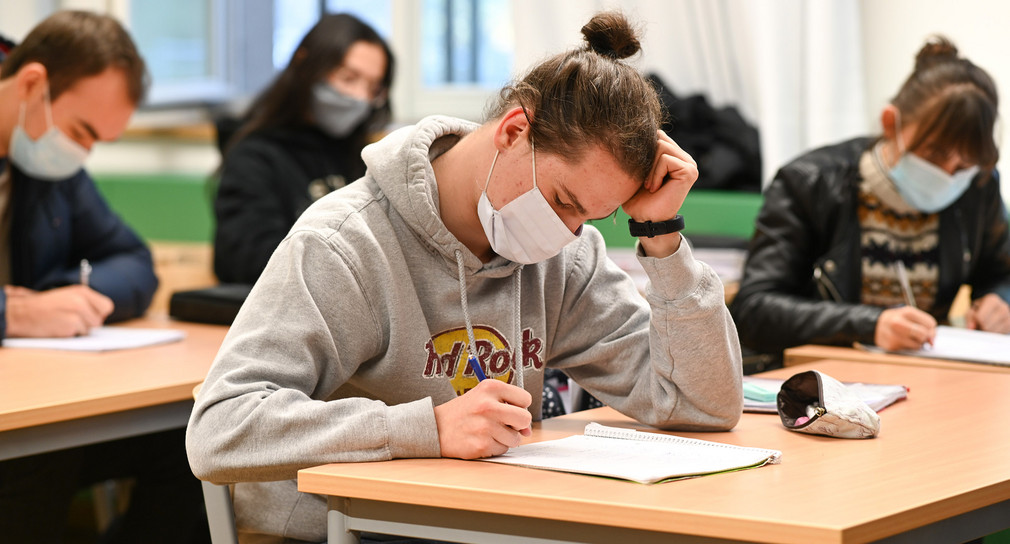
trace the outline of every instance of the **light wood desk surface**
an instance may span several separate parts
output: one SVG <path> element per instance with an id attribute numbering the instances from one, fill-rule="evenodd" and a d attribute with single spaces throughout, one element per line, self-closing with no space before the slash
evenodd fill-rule
<path id="1" fill-rule="evenodd" d="M 87 426 L 98 418 L 117 418 L 130 429 L 121 436 L 137 435 L 145 427 L 147 415 L 172 409 L 171 417 L 149 428 L 156 430 L 184 425 L 192 404 L 192 388 L 204 379 L 227 331 L 228 327 L 173 321 L 165 316 L 152 316 L 119 324 L 123 326 L 147 328 L 170 328 L 186 331 L 186 337 L 182 341 L 154 346 L 97 353 L 39 349 L 0 348 L 0 459 L 119 437 L 115 434 L 105 435 Z M 57 445 L 44 445 L 47 440 L 57 440 Z M 80 434 L 79 438 L 70 438 L 68 433 Z"/>
<path id="2" fill-rule="evenodd" d="M 537 538 L 592 542 L 718 542 L 722 540 L 795 543 L 862 543 L 890 537 L 893 542 L 958 542 L 1010 527 L 1010 427 L 1002 424 L 1001 414 L 1010 413 L 1010 376 L 938 368 L 821 360 L 798 368 L 779 369 L 762 375 L 782 378 L 813 367 L 841 380 L 901 384 L 910 387 L 909 398 L 881 411 L 881 434 L 873 440 L 846 440 L 788 432 L 775 414 L 745 414 L 734 431 L 723 433 L 674 433 L 703 439 L 783 451 L 782 463 L 744 471 L 652 485 L 472 461 L 444 459 L 405 459 L 386 462 L 333 464 L 299 471 L 299 490 L 330 496 L 330 544 L 349 541 L 345 529 L 381 531 L 407 523 L 460 532 L 415 533 L 430 538 L 456 536 L 468 541 L 505 541 L 500 533 L 523 534 Z M 536 425 L 531 440 L 545 440 L 580 433 L 588 420 L 610 425 L 644 428 L 607 407 L 548 420 Z"/>
<path id="3" fill-rule="evenodd" d="M 784 365 L 788 367 L 826 359 L 903 365 L 924 366 L 939 368 L 967 370 L 982 372 L 1010 373 L 1010 366 L 941 359 L 884 353 L 876 353 L 854 348 L 810 344 L 793 348 L 786 349 L 784 353 Z"/>

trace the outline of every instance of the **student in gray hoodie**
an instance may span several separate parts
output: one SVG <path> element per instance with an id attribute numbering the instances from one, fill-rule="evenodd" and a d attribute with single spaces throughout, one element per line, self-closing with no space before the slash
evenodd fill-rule
<path id="1" fill-rule="evenodd" d="M 720 279 L 683 244 L 676 215 L 697 175 L 696 163 L 659 129 L 661 109 L 654 89 L 623 59 L 639 50 L 638 41 L 624 16 L 608 12 L 596 16 L 582 29 L 588 45 L 550 58 L 505 90 L 484 125 L 445 117 L 429 117 L 364 149 L 366 176 L 311 205 L 277 249 L 237 317 L 198 396 L 188 429 L 187 444 L 192 469 L 200 479 L 233 484 L 237 523 L 242 534 L 275 541 L 325 541 L 325 498 L 297 492 L 296 470 L 321 464 L 412 457 L 474 458 L 499 454 L 519 444 L 540 408 L 544 367 L 559 368 L 605 404 L 642 422 L 664 429 L 725 430 L 735 426 L 741 412 L 741 362 L 736 330 L 725 306 Z M 609 216 L 622 206 L 642 233 L 637 254 L 651 280 L 643 299 L 631 279 L 608 259 L 602 235 L 584 221 Z"/>

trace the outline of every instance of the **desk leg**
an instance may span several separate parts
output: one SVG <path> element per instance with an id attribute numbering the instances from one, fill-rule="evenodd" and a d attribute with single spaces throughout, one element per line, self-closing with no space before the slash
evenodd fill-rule
<path id="1" fill-rule="evenodd" d="M 328 500 L 328 521 L 327 525 L 328 537 L 328 544 L 360 544 L 360 536 L 358 531 L 351 530 L 348 526 L 348 519 L 345 513 L 347 510 L 347 503 L 346 499 L 330 497 Z"/>

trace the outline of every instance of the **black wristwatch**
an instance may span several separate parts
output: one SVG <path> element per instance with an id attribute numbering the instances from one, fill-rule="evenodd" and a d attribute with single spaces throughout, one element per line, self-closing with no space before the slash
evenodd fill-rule
<path id="1" fill-rule="evenodd" d="M 628 220 L 630 234 L 635 237 L 648 237 L 650 238 L 661 235 L 669 234 L 681 231 L 685 226 L 684 217 L 678 214 L 672 219 L 664 221 L 654 222 L 652 221 L 638 222 L 632 219 Z"/>

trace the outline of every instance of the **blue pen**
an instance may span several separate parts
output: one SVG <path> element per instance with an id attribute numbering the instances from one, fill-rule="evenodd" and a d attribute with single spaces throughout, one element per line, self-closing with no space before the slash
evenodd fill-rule
<path id="1" fill-rule="evenodd" d="M 468 363 L 473 370 L 479 381 L 487 380 L 487 377 L 484 373 L 476 357 L 472 355 L 468 359 Z"/>

